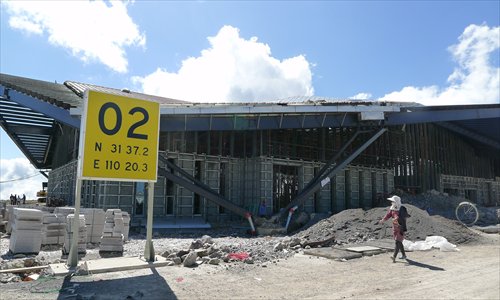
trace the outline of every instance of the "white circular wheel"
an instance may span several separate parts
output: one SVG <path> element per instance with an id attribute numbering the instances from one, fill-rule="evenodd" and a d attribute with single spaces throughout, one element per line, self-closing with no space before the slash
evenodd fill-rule
<path id="1" fill-rule="evenodd" d="M 476 223 L 479 217 L 479 213 L 477 208 L 475 204 L 470 202 L 465 201 L 460 203 L 457 207 L 455 211 L 456 217 L 461 223 L 467 226 L 471 226 Z"/>

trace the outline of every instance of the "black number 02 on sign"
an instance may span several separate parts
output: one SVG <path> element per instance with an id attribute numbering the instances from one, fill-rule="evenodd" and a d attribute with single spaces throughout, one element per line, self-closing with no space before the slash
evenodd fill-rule
<path id="1" fill-rule="evenodd" d="M 83 179 L 96 179 L 142 181 L 156 181 L 159 120 L 159 103 L 93 91 L 87 91 L 84 112 L 82 117 L 84 129 L 80 139 L 80 149 L 83 149 L 80 174 Z"/>

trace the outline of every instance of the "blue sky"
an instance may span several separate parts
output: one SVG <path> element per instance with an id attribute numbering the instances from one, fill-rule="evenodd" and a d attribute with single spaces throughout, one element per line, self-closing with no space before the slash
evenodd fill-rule
<path id="1" fill-rule="evenodd" d="M 295 96 L 321 96 L 344 99 L 349 98 L 419 102 L 425 105 L 447 105 L 473 103 L 500 103 L 499 86 L 500 1 L 244 1 L 185 1 L 87 2 L 83 1 L 42 3 L 25 1 L 11 2 L 2 0 L 0 7 L 0 72 L 20 76 L 61 83 L 68 79 L 110 87 L 130 89 L 163 96 L 199 102 L 247 102 L 273 100 Z M 0 182 L 35 174 L 29 165 L 19 159 L 22 155 L 2 130 L 0 137 Z M 27 180 L 0 184 L 0 197 L 22 190 L 30 196 L 43 178 L 39 176 Z"/>

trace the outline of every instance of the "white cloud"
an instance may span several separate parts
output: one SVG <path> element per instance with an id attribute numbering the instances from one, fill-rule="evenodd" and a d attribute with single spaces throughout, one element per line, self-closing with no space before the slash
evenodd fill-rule
<path id="1" fill-rule="evenodd" d="M 359 93 L 353 96 L 349 97 L 349 99 L 360 100 L 368 100 L 372 98 L 372 94 L 371 93 L 367 93 L 363 92 L 361 93 Z"/>
<path id="2" fill-rule="evenodd" d="M 211 46 L 207 49 L 202 50 L 200 56 L 186 58 L 177 72 L 172 72 L 159 68 L 154 72 L 143 77 L 133 77 L 134 83 L 139 84 L 145 93 L 157 95 L 184 100 L 204 102 L 221 102 L 232 101 L 249 102 L 257 100 L 273 100 L 293 96 L 313 96 L 311 64 L 306 60 L 304 54 L 282 60 L 272 57 L 270 47 L 266 44 L 257 41 L 257 37 L 253 37 L 248 40 L 240 37 L 238 29 L 230 26 L 223 26 L 216 36 L 207 38 Z"/>
<path id="3" fill-rule="evenodd" d="M 14 158 L 12 159 L 0 159 L 0 199 L 9 199 L 10 194 L 16 194 L 20 195 L 25 194 L 27 199 L 36 199 L 36 192 L 42 189 L 42 185 L 41 182 L 46 180 L 29 162 L 26 158 Z M 23 179 L 21 180 L 15 180 L 17 179 Z"/>
<path id="4" fill-rule="evenodd" d="M 9 14 L 9 26 L 29 34 L 47 35 L 50 43 L 70 50 L 72 54 L 85 62 L 98 61 L 115 71 L 122 73 L 127 72 L 128 63 L 124 47 L 133 46 L 145 46 L 146 39 L 144 34 L 140 33 L 138 27 L 129 16 L 127 10 L 128 3 L 117 1 L 110 1 L 108 5 L 101 0 L 93 1 L 2 1 L 2 5 L 5 5 Z"/>
<path id="5" fill-rule="evenodd" d="M 495 27 L 491 28 L 486 25 L 469 25 L 464 31 L 458 39 L 458 44 L 452 46 L 448 49 L 457 63 L 457 66 L 453 72 L 448 78 L 449 85 L 445 88 L 441 88 L 437 86 L 415 87 L 411 86 L 405 87 L 402 90 L 390 93 L 380 98 L 380 100 L 408 102 L 417 102 L 426 105 L 449 105 L 472 104 L 500 103 L 500 68 L 490 60 L 495 54 L 498 58 L 500 45 L 500 27 Z"/>

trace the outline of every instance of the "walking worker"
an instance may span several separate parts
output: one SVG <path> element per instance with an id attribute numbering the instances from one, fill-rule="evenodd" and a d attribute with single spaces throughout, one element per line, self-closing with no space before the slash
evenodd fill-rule
<path id="1" fill-rule="evenodd" d="M 404 236 L 404 232 L 402 227 L 399 222 L 399 211 L 401 207 L 401 198 L 395 195 L 386 199 L 392 202 L 392 203 L 387 214 L 378 223 L 381 224 L 390 218 L 392 218 L 393 235 L 395 242 L 395 246 L 394 253 L 392 257 L 393 263 L 395 263 L 396 257 L 400 250 L 402 255 L 399 259 L 406 259 L 406 256 L 403 244 Z"/>

